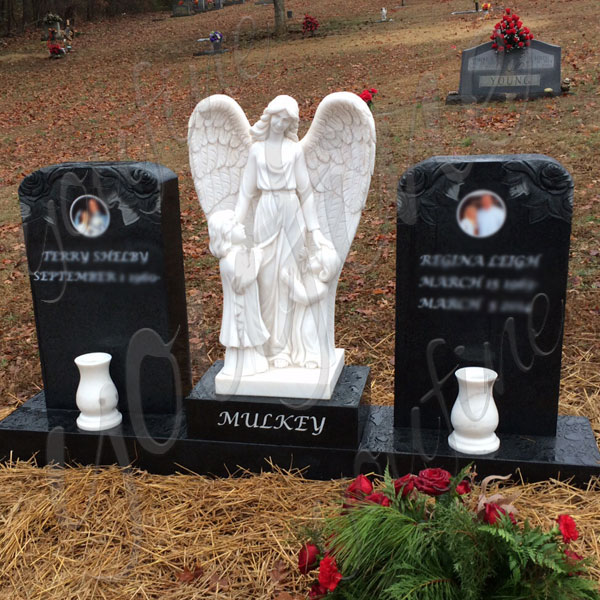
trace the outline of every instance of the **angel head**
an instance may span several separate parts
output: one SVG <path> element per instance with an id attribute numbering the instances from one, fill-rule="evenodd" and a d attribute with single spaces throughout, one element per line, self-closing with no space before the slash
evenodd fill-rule
<path id="1" fill-rule="evenodd" d="M 209 243 L 209 248 L 212 254 L 219 259 L 225 257 L 234 245 L 244 244 L 246 237 L 244 226 L 236 221 L 234 211 L 230 210 L 222 210 L 214 213 L 209 217 L 208 224 L 210 242 Z"/>
<path id="2" fill-rule="evenodd" d="M 280 95 L 271 101 L 256 124 L 249 130 L 253 141 L 263 141 L 267 139 L 271 130 L 295 142 L 298 142 L 299 109 L 298 104 L 294 98 L 286 95 Z"/>
<path id="3" fill-rule="evenodd" d="M 327 283 L 332 280 L 339 270 L 341 261 L 337 253 L 334 249 L 327 246 L 323 246 L 308 258 L 308 270 L 322 282 Z"/>

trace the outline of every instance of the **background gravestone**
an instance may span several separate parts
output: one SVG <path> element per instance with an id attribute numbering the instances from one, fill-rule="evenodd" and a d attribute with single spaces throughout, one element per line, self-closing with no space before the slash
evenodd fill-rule
<path id="1" fill-rule="evenodd" d="M 47 408 L 74 409 L 79 375 L 73 360 L 78 355 L 90 352 L 107 352 L 112 355 L 111 374 L 119 392 L 119 409 L 128 411 L 126 356 L 129 348 L 140 361 L 129 366 L 138 372 L 144 413 L 170 413 L 175 409 L 175 373 L 179 370 L 182 392 L 186 393 L 191 385 L 177 177 L 172 171 L 155 163 L 71 163 L 43 168 L 22 181 L 19 192 Z M 154 330 L 154 337 L 143 330 Z"/>
<path id="2" fill-rule="evenodd" d="M 489 100 L 503 100 L 510 98 L 528 99 L 549 95 L 545 90 L 550 88 L 553 95 L 559 95 L 561 91 L 561 47 L 532 39 L 530 48 L 506 53 L 499 53 L 492 49 L 492 41 L 462 52 L 462 57 L 459 94 L 449 95 L 447 102 L 479 102 Z"/>
<path id="3" fill-rule="evenodd" d="M 189 16 L 193 15 L 195 11 L 194 7 L 193 0 L 173 0 L 172 9 L 172 16 L 175 17 L 185 16 Z"/>
<path id="4" fill-rule="evenodd" d="M 473 365 L 488 366 L 500 374 L 494 393 L 500 416 L 499 432 L 536 435 L 555 435 L 556 430 L 573 193 L 572 177 L 557 161 L 542 155 L 435 157 L 416 165 L 401 178 L 398 193 L 395 424 L 398 428 L 419 425 L 426 428 L 445 427 L 458 390 L 453 372 L 459 367 Z M 478 231 L 470 225 L 473 214 L 482 221 Z M 480 209 L 491 204 L 496 210 L 479 216 Z M 489 215 L 497 215 L 492 224 Z"/>

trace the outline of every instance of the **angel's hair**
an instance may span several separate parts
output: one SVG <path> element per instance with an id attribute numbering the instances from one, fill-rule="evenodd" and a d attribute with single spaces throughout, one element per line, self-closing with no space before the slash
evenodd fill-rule
<path id="1" fill-rule="evenodd" d="M 214 256 L 220 259 L 226 256 L 232 246 L 231 239 L 231 232 L 236 225 L 235 214 L 233 210 L 224 210 L 216 212 L 210 216 L 208 220 L 209 240 L 209 250 Z"/>
<path id="2" fill-rule="evenodd" d="M 280 113 L 285 113 L 287 117 L 291 118 L 293 121 L 285 133 L 285 137 L 295 142 L 298 142 L 299 108 L 295 99 L 286 95 L 280 95 L 271 101 L 263 113 L 261 117 L 250 130 L 251 137 L 254 142 L 259 141 L 265 141 L 268 136 L 270 126 L 271 116 Z"/>
<path id="3" fill-rule="evenodd" d="M 327 283 L 333 279 L 339 269 L 341 261 L 336 251 L 326 246 L 322 246 L 314 256 L 319 265 L 320 269 L 318 276 L 319 280 L 325 283 Z"/>

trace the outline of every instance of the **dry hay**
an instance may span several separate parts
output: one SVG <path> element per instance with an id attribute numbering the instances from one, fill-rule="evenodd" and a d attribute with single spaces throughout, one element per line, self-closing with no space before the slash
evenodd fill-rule
<path id="1" fill-rule="evenodd" d="M 155 599 L 195 598 L 288 600 L 305 597 L 308 581 L 295 571 L 296 535 L 301 527 L 315 523 L 335 505 L 346 482 L 318 482 L 304 480 L 299 473 L 278 472 L 220 479 L 189 475 L 157 476 L 134 470 L 79 468 L 75 469 L 37 468 L 31 463 L 20 462 L 0 468 L 0 597 L 14 599 Z M 534 485 L 518 486 L 522 494 L 517 503 L 522 516 L 549 528 L 560 513 L 574 514 L 582 534 L 574 549 L 584 555 L 598 555 L 600 543 L 600 481 L 595 481 L 584 491 L 561 482 L 553 481 Z M 594 568 L 594 577 L 600 581 L 600 569 Z"/>

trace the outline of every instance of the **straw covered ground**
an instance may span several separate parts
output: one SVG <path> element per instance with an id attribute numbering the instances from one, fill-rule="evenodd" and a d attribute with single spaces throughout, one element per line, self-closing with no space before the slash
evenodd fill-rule
<path id="1" fill-rule="evenodd" d="M 296 537 L 299 528 L 316 522 L 334 508 L 345 482 L 317 482 L 304 480 L 298 473 L 274 473 L 214 480 L 193 475 L 154 476 L 138 471 L 124 472 L 114 468 L 100 470 L 81 468 L 64 471 L 50 468 L 39 469 L 23 463 L 0 469 L 0 597 L 15 599 L 163 599 L 299 600 L 306 597 L 308 578 L 297 574 L 295 556 L 299 547 Z M 549 528 L 558 514 L 575 513 L 581 537 L 573 546 L 579 554 L 596 555 L 600 552 L 600 486 L 598 482 L 583 491 L 563 483 L 552 481 L 534 485 L 518 486 L 520 515 Z M 600 568 L 594 568 L 594 576 L 600 580 Z"/>
<path id="2" fill-rule="evenodd" d="M 84 34 L 76 38 L 75 52 L 63 60 L 48 61 L 37 31 L 0 42 L 0 286 L 0 419 L 34 394 L 42 385 L 16 189 L 24 176 L 42 166 L 69 160 L 154 160 L 171 168 L 179 175 L 188 309 L 195 382 L 222 352 L 218 339 L 222 297 L 216 261 L 208 252 L 206 223 L 197 204 L 187 163 L 186 124 L 194 104 L 210 93 L 228 93 L 238 100 L 253 123 L 271 98 L 283 92 L 299 99 L 303 135 L 321 98 L 331 91 L 379 88 L 373 109 L 378 131 L 377 165 L 367 206 L 339 286 L 336 334 L 350 362 L 372 366 L 374 403 L 393 403 L 395 191 L 399 176 L 409 165 L 435 154 L 544 152 L 560 160 L 574 176 L 576 186 L 560 405 L 560 413 L 588 416 L 600 441 L 600 274 L 600 198 L 596 159 L 600 156 L 599 108 L 600 58 L 596 46 L 600 20 L 596 0 L 518 0 L 511 4 L 539 39 L 563 46 L 563 76 L 572 78 L 572 93 L 534 102 L 462 107 L 444 107 L 444 95 L 458 87 L 460 50 L 487 41 L 495 20 L 469 15 L 451 18 L 449 12 L 473 7 L 471 0 L 406 0 L 407 7 L 388 6 L 391 23 L 377 24 L 381 6 L 369 0 L 286 0 L 295 15 L 289 37 L 277 42 L 265 34 L 272 22 L 272 7 L 247 3 L 210 14 L 171 20 L 166 13 L 122 18 L 95 24 L 77 23 Z M 293 571 L 298 527 L 330 510 L 345 482 L 309 482 L 292 472 L 214 480 L 188 474 L 161 477 L 135 471 L 37 468 L 23 463 L 0 467 L 0 599 L 148 599 L 195 598 L 288 600 L 305 597 L 306 583 Z M 549 526 L 559 513 L 569 512 L 577 519 L 582 535 L 575 548 L 581 555 L 600 555 L 600 482 L 580 491 L 556 480 L 537 485 L 519 485 L 521 514 Z M 219 59 L 192 57 L 199 47 L 195 40 L 216 28 L 223 32 L 230 48 L 240 31 L 239 45 Z M 321 21 L 319 36 L 304 40 L 298 31 L 305 11 Z"/>

